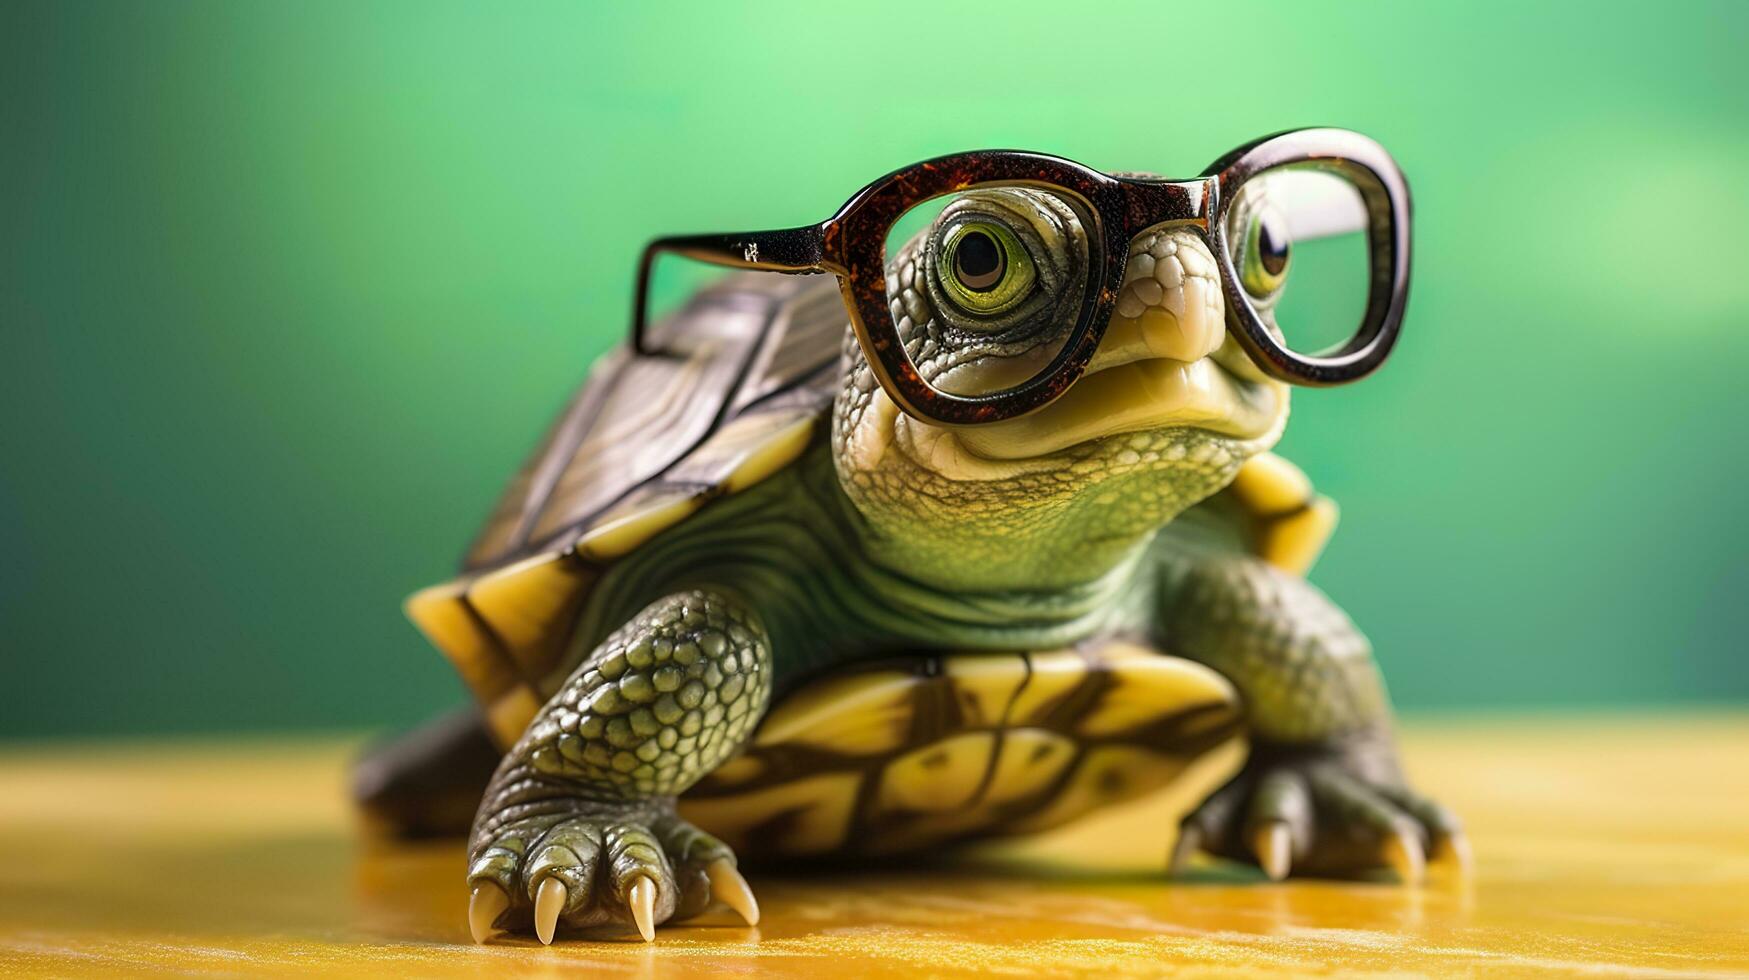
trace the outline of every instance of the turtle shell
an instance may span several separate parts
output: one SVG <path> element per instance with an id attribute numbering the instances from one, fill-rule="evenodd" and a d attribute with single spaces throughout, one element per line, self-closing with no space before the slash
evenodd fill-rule
<path id="1" fill-rule="evenodd" d="M 784 699 L 764 720 L 748 746 L 681 797 L 681 813 L 747 857 L 797 858 L 818 855 L 873 855 L 918 850 L 963 837 L 1047 830 L 1099 807 L 1134 799 L 1169 783 L 1193 763 L 1239 734 L 1240 701 L 1230 684 L 1209 668 L 1122 641 L 1040 653 L 973 653 L 926 657 L 844 668 Z"/>
<path id="2" fill-rule="evenodd" d="M 831 411 L 847 318 L 834 280 L 749 273 L 730 276 L 700 291 L 652 331 L 654 353 L 638 355 L 623 345 L 604 356 L 503 494 L 465 557 L 458 578 L 413 594 L 404 605 L 409 618 L 447 655 L 484 709 L 489 727 L 502 748 L 513 743 L 574 666 L 566 661 L 567 642 L 595 582 L 616 560 L 720 498 L 754 485 L 798 459 Z M 1291 463 L 1267 454 L 1245 463 L 1233 485 L 1209 505 L 1238 525 L 1259 555 L 1294 571 L 1309 568 L 1334 525 L 1335 510 Z"/>

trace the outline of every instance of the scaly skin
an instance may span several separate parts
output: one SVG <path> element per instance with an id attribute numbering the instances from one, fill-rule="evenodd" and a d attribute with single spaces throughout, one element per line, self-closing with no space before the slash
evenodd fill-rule
<path id="1" fill-rule="evenodd" d="M 1206 245 L 1186 229 L 1160 228 L 1137 236 L 1113 321 L 1086 375 L 1062 399 L 1025 418 L 968 429 L 939 428 L 898 413 L 847 334 L 842 385 L 829 432 L 793 466 L 745 492 L 717 502 L 620 561 L 593 590 L 576 632 L 578 669 L 500 766 L 475 821 L 470 867 L 475 934 L 532 924 L 545 942 L 557 927 L 633 922 L 640 930 L 702 910 L 712 895 L 756 916 L 727 848 L 674 816 L 674 797 L 727 757 L 752 730 L 771 690 L 839 664 L 898 649 L 1040 649 L 1116 635 L 1151 637 L 1163 651 L 1200 661 L 1227 676 L 1243 696 L 1254 749 L 1243 771 L 1185 820 L 1178 857 L 1198 848 L 1259 864 L 1269 873 L 1349 873 L 1388 864 L 1413 881 L 1429 847 L 1464 853 L 1455 819 L 1405 788 L 1389 735 L 1389 705 L 1365 638 L 1319 590 L 1256 559 L 1218 525 L 1185 512 L 1226 485 L 1245 460 L 1275 443 L 1287 418 L 1287 389 L 1259 374 L 1224 331 L 1225 304 Z M 974 323 L 943 308 L 928 230 L 895 257 L 889 281 L 902 338 L 925 379 L 985 385 L 1049 354 L 1065 303 L 1041 293 L 1016 309 L 1022 323 Z M 972 194 L 968 209 L 1010 220 L 1040 258 L 1039 286 L 1078 296 L 1077 216 L 1025 189 Z"/>
<path id="2" fill-rule="evenodd" d="M 1340 610 L 1308 582 L 1244 555 L 1192 551 L 1164 555 L 1156 636 L 1163 649 L 1205 663 L 1228 677 L 1245 697 L 1252 752 L 1243 771 L 1185 819 L 1173 863 L 1180 864 L 1197 848 L 1241 861 L 1254 861 L 1275 879 L 1291 872 L 1346 874 L 1388 864 L 1407 883 L 1419 878 L 1429 847 L 1467 861 L 1458 822 L 1447 810 L 1411 792 L 1403 781 L 1389 730 L 1389 702 L 1366 639 Z"/>
<path id="3" fill-rule="evenodd" d="M 711 900 L 713 877 L 733 876 L 734 856 L 726 846 L 676 816 L 675 798 L 730 755 L 751 731 L 770 697 L 770 642 L 755 615 L 723 595 L 694 590 L 654 603 L 597 647 L 504 758 L 487 789 L 471 840 L 469 880 L 477 909 L 497 909 L 474 915 L 477 935 L 504 917 L 532 916 L 543 941 L 550 942 L 556 925 L 633 924 L 648 938 L 655 923 L 701 912 Z"/>

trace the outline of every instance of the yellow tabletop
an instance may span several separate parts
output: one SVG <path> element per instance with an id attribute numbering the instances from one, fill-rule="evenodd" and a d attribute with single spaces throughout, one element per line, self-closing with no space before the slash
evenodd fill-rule
<path id="1" fill-rule="evenodd" d="M 343 796 L 343 767 L 353 742 L 248 740 L 20 747 L 0 750 L 0 974 L 74 975 L 161 972 L 231 975 L 400 973 L 424 976 L 607 974 L 948 975 L 977 971 L 1021 976 L 1379 974 L 1749 976 L 1749 714 L 1720 715 L 1408 724 L 1403 743 L 1413 776 L 1467 818 L 1479 865 L 1471 881 L 1438 878 L 1418 890 L 1382 883 L 1299 881 L 1279 885 L 1211 863 L 1174 882 L 1161 872 L 1182 798 L 1159 797 L 1023 843 L 983 847 L 945 864 L 797 875 L 748 873 L 765 912 L 758 928 L 743 927 L 728 913 L 659 931 L 656 943 L 566 940 L 546 949 L 529 939 L 476 947 L 467 936 L 460 842 L 396 847 L 370 841 L 356 828 Z"/>

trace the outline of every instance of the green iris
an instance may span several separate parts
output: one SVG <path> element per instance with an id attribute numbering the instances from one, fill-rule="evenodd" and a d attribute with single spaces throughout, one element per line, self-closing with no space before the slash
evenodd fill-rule
<path id="1" fill-rule="evenodd" d="M 1281 288 L 1285 281 L 1291 256 L 1291 246 L 1284 223 L 1279 217 L 1267 209 L 1254 212 L 1249 219 L 1244 242 L 1244 255 L 1240 270 L 1242 283 L 1247 291 L 1258 298 L 1267 297 Z"/>
<path id="2" fill-rule="evenodd" d="M 1002 224 L 988 221 L 968 221 L 951 228 L 941 246 L 938 273 L 940 283 L 955 303 L 968 312 L 981 315 L 993 315 L 1011 308 L 1028 295 L 1036 279 L 1036 272 L 1030 256 L 1015 234 Z"/>

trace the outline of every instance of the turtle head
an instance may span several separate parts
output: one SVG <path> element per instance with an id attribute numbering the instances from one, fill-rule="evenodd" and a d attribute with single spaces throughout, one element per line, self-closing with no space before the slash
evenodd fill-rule
<path id="1" fill-rule="evenodd" d="M 957 565 L 1000 562 L 1018 581 L 986 583 L 1006 587 L 1036 580 L 1046 567 L 1070 578 L 1094 574 L 1187 508 L 1225 486 L 1245 459 L 1274 445 L 1288 415 L 1287 387 L 1262 375 L 1227 332 L 1225 302 L 1214 257 L 1200 235 L 1185 227 L 1161 226 L 1143 232 L 1130 243 L 1126 276 L 1107 330 L 1085 373 L 1059 399 L 1026 416 L 977 426 L 947 427 L 904 415 L 881 389 L 858 346 L 847 338 L 845 375 L 834 413 L 834 452 L 840 483 L 879 536 L 923 542 L 916 557 L 960 583 L 972 574 Z M 1088 228 L 1077 208 L 1049 192 L 1025 187 L 969 191 L 944 208 L 931 224 L 893 252 L 887 284 L 901 338 L 921 376 L 937 389 L 963 394 L 1003 390 L 1034 376 L 1061 351 L 1076 323 L 1089 278 Z"/>

